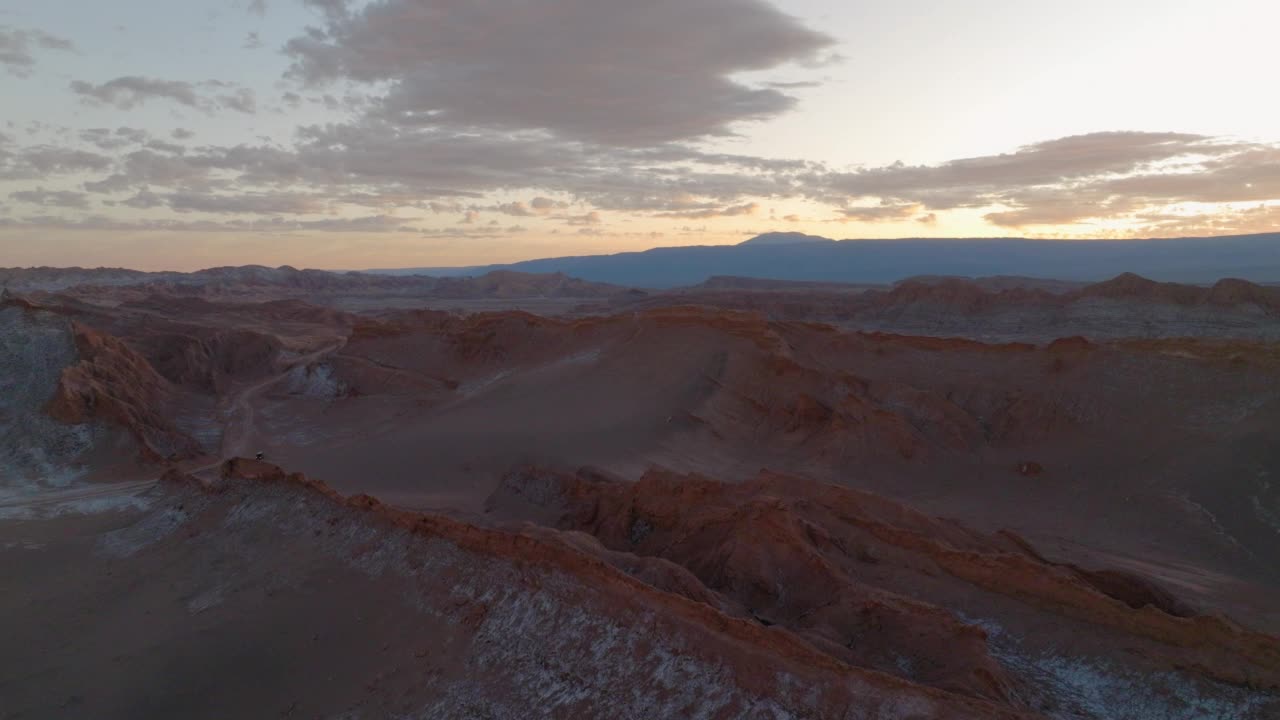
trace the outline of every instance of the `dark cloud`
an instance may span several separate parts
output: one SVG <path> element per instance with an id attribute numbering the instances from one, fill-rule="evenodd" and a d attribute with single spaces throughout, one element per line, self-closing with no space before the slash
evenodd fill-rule
<path id="1" fill-rule="evenodd" d="M 79 80 L 70 82 L 70 89 L 75 93 L 95 101 L 111 105 L 124 110 L 130 109 L 151 99 L 167 99 L 189 107 L 196 107 L 200 105 L 201 99 L 197 93 L 194 84 L 183 81 L 174 81 L 136 76 L 123 76 L 97 85 Z"/>
<path id="2" fill-rule="evenodd" d="M 529 204 L 531 208 L 541 213 L 550 212 L 554 210 L 568 208 L 568 203 L 557 201 L 553 199 L 539 196 L 532 199 Z"/>
<path id="3" fill-rule="evenodd" d="M 99 84 L 95 84 L 80 80 L 72 81 L 69 86 L 73 93 L 81 96 L 86 102 L 110 105 L 122 110 L 130 110 L 151 100 L 166 100 L 207 112 L 223 108 L 251 114 L 256 111 L 256 103 L 253 91 L 220 81 L 208 81 L 196 83 L 137 76 L 123 76 Z M 205 88 L 229 88 L 231 91 L 206 98 L 200 91 Z"/>
<path id="4" fill-rule="evenodd" d="M 18 191 L 10 193 L 9 197 L 14 200 L 26 203 L 50 207 L 85 209 L 89 208 L 88 196 L 83 193 L 71 191 L 50 191 L 38 186 L 35 190 Z"/>
<path id="5" fill-rule="evenodd" d="M 517 201 L 498 205 L 491 208 L 493 211 L 512 216 L 521 217 L 530 217 L 539 214 L 522 202 Z"/>
<path id="6" fill-rule="evenodd" d="M 184 128 L 176 128 L 171 133 L 172 137 L 178 140 L 187 140 L 193 138 L 196 133 Z"/>
<path id="7" fill-rule="evenodd" d="M 74 46 L 70 41 L 38 30 L 13 28 L 8 26 L 0 26 L 0 64 L 10 73 L 20 77 L 28 77 L 36 64 L 35 52 L 41 50 L 74 51 Z"/>
<path id="8" fill-rule="evenodd" d="M 734 78 L 738 73 L 770 69 L 789 62 L 809 60 L 834 42 L 761 0 L 531 0 L 514 4 L 501 0 L 460 3 L 443 0 L 377 0 L 352 13 L 341 3 L 310 3 L 325 10 L 324 25 L 290 41 L 285 48 L 294 60 L 292 75 L 311 85 L 338 80 L 388 84 L 389 90 L 376 111 L 391 124 L 408 127 L 437 126 L 545 131 L 557 137 L 620 145 L 639 145 L 725 134 L 733 123 L 770 117 L 791 108 L 795 100 L 775 88 L 752 87 Z"/>

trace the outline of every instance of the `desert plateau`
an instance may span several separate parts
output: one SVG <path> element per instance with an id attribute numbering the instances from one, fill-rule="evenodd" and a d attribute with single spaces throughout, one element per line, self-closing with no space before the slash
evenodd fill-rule
<path id="1" fill-rule="evenodd" d="M 686 289 L 644 290 L 510 271 L 447 280 L 258 268 L 230 268 L 173 277 L 120 277 L 94 270 L 3 271 L 0 556 L 6 569 L 0 690 L 8 717 L 518 717 L 537 707 L 548 717 L 1269 718 L 1280 708 L 1280 498 L 1272 474 L 1280 464 L 1279 290 L 1234 279 L 1196 287 L 1126 275 L 1087 285 L 1018 279 L 911 278 L 886 287 L 719 278 Z"/>

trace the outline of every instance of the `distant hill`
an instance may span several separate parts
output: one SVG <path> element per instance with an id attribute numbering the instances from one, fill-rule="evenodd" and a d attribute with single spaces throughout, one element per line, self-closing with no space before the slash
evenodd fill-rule
<path id="1" fill-rule="evenodd" d="M 1035 240 L 1016 238 L 968 239 L 831 240 L 789 233 L 768 233 L 735 246 L 671 247 L 610 255 L 553 258 L 473 268 L 427 268 L 378 272 L 390 274 L 479 275 L 502 269 L 533 273 L 562 273 L 589 281 L 636 287 L 661 288 L 697 285 L 717 276 L 799 281 L 884 284 L 915 276 L 1015 276 L 1095 283 L 1129 271 L 1159 281 L 1208 284 L 1226 276 L 1266 283 L 1280 280 L 1280 233 L 1200 238 L 1132 240 Z"/>
<path id="2" fill-rule="evenodd" d="M 796 232 L 772 232 L 759 235 L 740 244 L 745 246 L 772 245 L 791 245 L 811 243 L 831 243 L 836 241 L 827 238 Z"/>

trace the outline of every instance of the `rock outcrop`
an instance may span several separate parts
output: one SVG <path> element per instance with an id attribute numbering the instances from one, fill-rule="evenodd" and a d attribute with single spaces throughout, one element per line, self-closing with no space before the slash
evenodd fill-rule
<path id="1" fill-rule="evenodd" d="M 1280 691 L 1280 639 L 1247 630 L 1225 618 L 1202 615 L 1150 580 L 1124 571 L 1087 569 L 1049 561 L 1014 533 L 980 534 L 953 522 L 932 518 L 883 497 L 791 476 L 765 473 L 747 483 L 729 484 L 701 477 L 651 471 L 635 483 L 617 482 L 593 473 L 565 474 L 530 467 L 511 473 L 489 503 L 492 512 L 519 517 L 522 511 L 562 529 L 589 533 L 611 550 L 668 560 L 688 569 L 712 590 L 737 603 L 762 624 L 783 626 L 839 660 L 977 697 L 1009 702 L 1020 696 L 1020 684 L 988 652 L 986 632 L 944 608 L 975 588 L 1030 604 L 1045 614 L 1083 621 L 1086 631 L 1100 637 L 1119 632 L 1122 646 L 1145 654 L 1167 670 L 1184 668 L 1225 683 Z"/>

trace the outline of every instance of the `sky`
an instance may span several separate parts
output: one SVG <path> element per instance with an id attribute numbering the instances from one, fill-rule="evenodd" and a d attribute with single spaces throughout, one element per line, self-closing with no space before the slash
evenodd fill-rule
<path id="1" fill-rule="evenodd" d="M 1280 5 L 1272 0 L 970 0 L 188 0 L 5 0 L 0 18 L 0 266 L 120 266 L 151 270 L 253 264 L 344 269 L 471 265 L 680 245 L 731 244 L 765 231 L 797 231 L 837 238 L 952 237 L 1114 238 L 1228 234 L 1280 230 L 1280 93 L 1273 92 Z"/>

